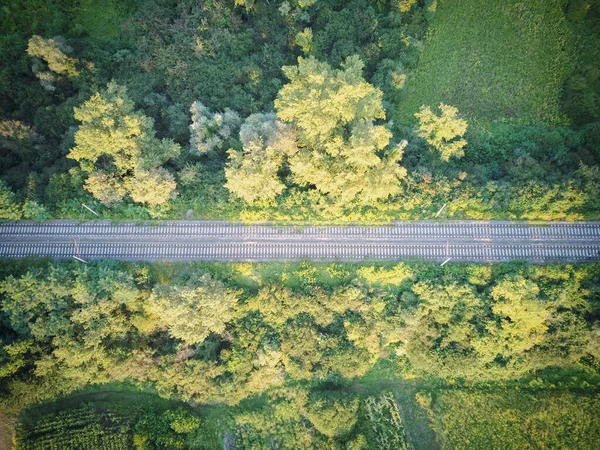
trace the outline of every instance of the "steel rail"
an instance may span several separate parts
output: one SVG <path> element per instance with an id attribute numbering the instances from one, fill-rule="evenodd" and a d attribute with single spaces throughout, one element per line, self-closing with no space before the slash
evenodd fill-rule
<path id="1" fill-rule="evenodd" d="M 100 221 L 79 223 L 70 221 L 57 221 L 45 223 L 21 222 L 0 224 L 0 257 L 17 258 L 27 257 L 80 258 L 87 260 L 105 259 L 158 261 L 163 260 L 179 261 L 208 260 L 228 261 L 313 260 L 336 261 L 421 259 L 440 262 L 448 260 L 455 261 L 498 262 L 521 260 L 539 263 L 552 262 L 579 262 L 600 260 L 600 222 L 553 222 L 538 224 L 511 222 L 399 222 L 392 226 L 373 227 L 357 226 L 305 226 L 245 225 L 235 223 L 187 221 L 152 224 L 124 224 L 118 225 Z"/>

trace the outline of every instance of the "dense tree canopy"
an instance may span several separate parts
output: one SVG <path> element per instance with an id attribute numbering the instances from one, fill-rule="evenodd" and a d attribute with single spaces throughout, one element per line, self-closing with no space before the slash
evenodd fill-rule
<path id="1" fill-rule="evenodd" d="M 438 286 L 418 283 L 412 290 L 419 296 L 421 303 L 417 310 L 407 319 L 404 338 L 406 355 L 418 371 L 448 378 L 461 377 L 472 379 L 493 379 L 514 377 L 549 366 L 562 366 L 580 358 L 585 355 L 587 343 L 592 336 L 588 333 L 583 333 L 585 308 L 576 300 L 568 299 L 553 288 L 543 295 L 537 283 L 517 275 L 500 279 L 491 289 L 489 296 L 480 294 L 474 288 L 455 284 Z M 563 290 L 578 290 L 579 283 L 575 277 L 567 275 Z M 568 335 L 568 339 L 558 343 L 555 337 L 556 333 Z"/>
<path id="2" fill-rule="evenodd" d="M 334 70 L 326 63 L 319 62 L 313 57 L 298 59 L 298 65 L 284 67 L 284 71 L 290 82 L 282 88 L 275 103 L 279 119 L 292 123 L 298 131 L 299 151 L 289 158 L 289 162 L 294 181 L 301 185 L 314 185 L 321 192 L 328 195 L 333 201 L 345 203 L 355 200 L 366 205 L 400 192 L 399 182 L 407 173 L 398 163 L 402 157 L 403 144 L 389 150 L 391 134 L 384 126 L 374 124 L 375 119 L 385 119 L 385 113 L 381 104 L 382 92 L 365 81 L 362 76 L 363 63 L 357 56 L 347 58 L 339 70 Z M 377 153 L 386 150 L 384 157 L 379 157 Z"/>
<path id="3" fill-rule="evenodd" d="M 79 73 L 76 67 L 77 60 L 66 55 L 72 50 L 65 42 L 63 38 L 59 37 L 52 39 L 45 39 L 37 35 L 33 35 L 29 40 L 27 50 L 28 54 L 36 59 L 32 69 L 39 79 L 44 89 L 51 91 L 55 90 L 54 83 L 63 75 L 70 78 L 78 77 Z M 44 70 L 41 59 L 47 64 L 48 71 Z"/>
<path id="4" fill-rule="evenodd" d="M 373 0 L 287 0 L 276 3 L 259 0 L 87 0 L 75 1 L 3 0 L 0 27 L 0 219 L 82 219 L 82 202 L 92 206 L 105 218 L 276 221 L 300 223 L 389 223 L 396 220 L 431 219 L 445 202 L 444 217 L 458 219 L 597 220 L 600 216 L 600 33 L 600 3 L 587 0 L 463 0 L 459 1 Z M 201 408 L 201 422 L 181 411 L 149 411 L 123 436 L 142 448 L 219 448 L 229 428 L 239 448 L 369 448 L 411 448 L 370 425 L 376 422 L 399 431 L 396 397 L 409 397 L 434 416 L 431 422 L 442 430 L 452 414 L 483 404 L 506 405 L 491 392 L 471 400 L 459 392 L 464 386 L 511 391 L 544 389 L 596 392 L 600 362 L 597 266 L 453 265 L 396 264 L 392 265 L 161 265 L 96 263 L 80 266 L 45 261 L 1 262 L 0 272 L 0 413 L 96 384 L 126 380 L 175 401 L 239 405 L 235 418 L 212 417 Z M 548 428 L 568 438 L 543 445 L 572 448 L 594 439 L 595 422 L 584 415 L 568 414 L 561 395 L 538 404 L 541 413 L 523 421 L 517 406 L 505 415 L 528 431 Z M 508 427 L 499 428 L 492 410 L 486 417 L 473 415 L 486 431 L 476 441 L 443 430 L 441 445 L 485 447 L 491 435 L 508 448 Z M 359 404 L 357 398 L 384 380 L 403 383 L 389 397 Z M 452 387 L 455 395 L 413 395 L 427 384 Z M 559 410 L 567 431 L 548 419 Z M 420 414 L 411 406 L 402 413 L 412 421 Z M 191 446 L 182 436 L 195 433 L 200 440 Z M 201 427 L 212 421 L 217 432 L 205 434 Z M 574 402 L 593 412 L 594 400 Z M 516 448 L 539 442 L 525 439 Z M 246 438 L 248 429 L 261 438 Z"/>
<path id="5" fill-rule="evenodd" d="M 120 202 L 128 192 L 134 201 L 152 206 L 165 203 L 175 191 L 175 184 L 173 176 L 159 166 L 171 158 L 177 156 L 180 150 L 178 145 L 169 140 L 160 140 L 154 137 L 153 121 L 140 112 L 135 112 L 133 103 L 127 95 L 125 88 L 111 82 L 105 91 L 96 94 L 75 110 L 75 118 L 82 123 L 75 135 L 75 145 L 67 156 L 79 162 L 83 171 L 88 174 L 85 187 L 101 202 L 108 205 Z"/>
<path id="6" fill-rule="evenodd" d="M 224 169 L 227 180 L 225 187 L 230 190 L 233 195 L 251 203 L 256 201 L 273 199 L 285 189 L 285 185 L 278 176 L 286 157 L 291 156 L 297 152 L 296 135 L 290 126 L 278 120 L 275 114 L 264 114 L 260 113 L 249 116 L 241 127 L 240 132 L 240 140 L 243 147 L 242 152 L 231 148 L 228 152 L 229 156 L 228 166 Z"/>
<path id="7" fill-rule="evenodd" d="M 246 278 L 241 266 L 223 279 L 223 272 L 192 269 L 183 276 L 159 274 L 166 266 L 157 266 L 160 282 L 141 263 L 131 266 L 102 263 L 78 267 L 56 264 L 30 270 L 19 276 L 6 275 L 0 284 L 1 320 L 7 324 L 0 336 L 0 374 L 8 378 L 8 393 L 27 392 L 21 400 L 30 401 L 87 384 L 126 379 L 153 383 L 163 396 L 198 402 L 218 400 L 233 404 L 285 381 L 314 382 L 357 379 L 379 362 L 386 361 L 398 372 L 470 381 L 511 380 L 551 367 L 583 367 L 597 356 L 594 322 L 597 306 L 591 300 L 598 267 L 542 267 L 525 269 L 468 265 L 459 271 L 437 272 L 433 266 L 399 264 L 392 267 L 327 266 L 326 271 L 342 274 L 330 287 L 315 281 L 311 265 L 278 266 L 272 274 Z M 39 383 L 28 385 L 28 376 L 36 376 Z M 257 291 L 250 281 L 258 281 L 261 286 Z"/>
<path id="8" fill-rule="evenodd" d="M 452 157 L 461 158 L 464 154 L 464 148 L 467 144 L 466 140 L 462 138 L 467 129 L 467 121 L 458 117 L 458 109 L 442 103 L 438 106 L 442 115 L 438 116 L 428 107 L 423 106 L 415 115 L 419 120 L 419 125 L 418 134 L 423 138 L 434 148 L 439 151 L 442 160 L 447 161 Z"/>
<path id="9" fill-rule="evenodd" d="M 236 292 L 226 289 L 222 283 L 211 279 L 209 275 L 205 275 L 183 286 L 156 286 L 150 299 L 148 309 L 155 317 L 155 326 L 165 325 L 172 337 L 180 339 L 190 345 L 198 344 L 204 341 L 211 333 L 222 334 L 225 330 L 226 324 L 234 319 L 236 313 L 235 307 L 238 300 Z"/>
<path id="10" fill-rule="evenodd" d="M 353 399 L 349 396 L 337 393 L 320 393 L 316 392 L 308 409 L 308 417 L 312 424 L 323 434 L 330 437 L 340 437 L 350 433 L 356 422 L 359 403 L 359 399 Z"/>

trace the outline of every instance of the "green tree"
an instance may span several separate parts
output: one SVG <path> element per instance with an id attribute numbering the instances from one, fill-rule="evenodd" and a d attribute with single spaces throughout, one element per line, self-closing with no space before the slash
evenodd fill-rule
<path id="1" fill-rule="evenodd" d="M 0 179 L 0 218 L 5 219 L 16 220 L 21 219 L 22 215 L 22 211 L 20 205 L 17 203 L 15 195 L 10 188 L 4 181 Z"/>
<path id="2" fill-rule="evenodd" d="M 133 176 L 128 178 L 125 185 L 131 196 L 135 202 L 147 204 L 151 206 L 155 206 L 166 203 L 170 199 L 174 197 L 176 193 L 176 183 L 172 174 L 163 168 L 156 168 L 148 170 L 139 170 L 135 171 Z"/>
<path id="3" fill-rule="evenodd" d="M 169 140 L 160 140 L 154 137 L 153 120 L 139 112 L 135 112 L 133 102 L 128 98 L 125 88 L 114 83 L 110 83 L 105 91 L 95 94 L 79 108 L 75 108 L 75 118 L 82 123 L 75 134 L 75 145 L 67 156 L 78 161 L 83 171 L 89 173 L 85 188 L 106 205 L 118 204 L 128 193 L 135 201 L 154 205 L 164 203 L 175 193 L 175 183 L 172 176 L 158 166 L 179 154 L 180 147 Z"/>
<path id="4" fill-rule="evenodd" d="M 478 360 L 474 345 L 479 336 L 477 324 L 482 322 L 483 308 L 482 300 L 472 288 L 455 284 L 449 284 L 435 287 L 427 283 L 418 283 L 413 286 L 413 291 L 419 296 L 421 303 L 416 310 L 405 316 L 405 323 L 403 341 L 405 345 L 403 350 L 413 366 L 415 371 L 421 374 L 428 373 L 432 375 L 444 377 L 455 377 L 468 376 L 478 372 Z"/>
<path id="5" fill-rule="evenodd" d="M 564 366 L 576 361 L 585 354 L 590 334 L 584 318 L 586 302 L 580 298 L 581 289 L 575 280 L 562 281 L 556 288 L 542 293 L 537 283 L 520 275 L 509 275 L 504 277 L 486 294 L 480 294 L 469 285 L 449 284 L 435 287 L 428 283 L 418 283 L 412 288 L 422 302 L 414 312 L 406 317 L 402 340 L 405 345 L 403 350 L 417 373 L 435 375 L 445 378 L 488 379 L 509 379 L 551 366 Z"/>
<path id="6" fill-rule="evenodd" d="M 127 194 L 127 190 L 124 182 L 121 177 L 113 173 L 109 173 L 103 170 L 97 170 L 89 174 L 89 175 L 85 181 L 84 188 L 103 204 L 107 206 L 111 206 L 120 203 Z"/>
<path id="7" fill-rule="evenodd" d="M 190 148 L 192 152 L 199 155 L 204 154 L 227 147 L 235 136 L 241 124 L 241 120 L 238 114 L 227 107 L 223 113 L 217 112 L 213 113 L 199 101 L 195 101 L 190 108 L 191 117 L 190 134 Z"/>
<path id="8" fill-rule="evenodd" d="M 414 115 L 419 119 L 418 135 L 425 139 L 429 144 L 440 152 L 442 160 L 448 161 L 450 157 L 461 158 L 464 154 L 464 148 L 467 144 L 466 140 L 462 138 L 467 129 L 467 121 L 459 117 L 457 108 L 442 103 L 438 106 L 442 115 L 438 116 L 428 107 L 422 106 L 419 112 Z"/>
<path id="9" fill-rule="evenodd" d="M 341 314 L 348 310 L 356 310 L 364 305 L 365 298 L 359 289 L 351 287 L 343 287 L 331 292 L 315 287 L 311 288 L 307 294 L 298 293 L 291 290 L 271 285 L 260 290 L 258 294 L 247 302 L 247 309 L 259 311 L 269 325 L 279 329 L 289 320 L 303 313 L 311 315 L 317 324 L 321 326 L 326 326 L 333 322 L 336 314 Z"/>
<path id="10" fill-rule="evenodd" d="M 184 408 L 179 408 L 174 411 L 166 411 L 165 415 L 170 422 L 170 426 L 172 430 L 179 434 L 188 433 L 195 431 L 200 425 L 200 421 L 198 417 L 192 414 Z"/>
<path id="11" fill-rule="evenodd" d="M 45 90 L 55 90 L 54 84 L 61 76 L 65 76 L 69 78 L 74 78 L 78 76 L 79 72 L 76 67 L 77 59 L 66 56 L 72 49 L 67 45 L 62 37 L 57 37 L 53 39 L 45 39 L 37 35 L 33 35 L 29 40 L 27 49 L 27 53 L 36 60 L 32 68 Z M 46 62 L 49 71 L 44 70 L 42 60 Z"/>
<path id="12" fill-rule="evenodd" d="M 295 39 L 295 44 L 299 46 L 302 50 L 305 55 L 309 55 L 312 52 L 313 38 L 312 28 L 306 28 L 301 32 L 297 32 Z"/>
<path id="13" fill-rule="evenodd" d="M 391 133 L 383 126 L 374 124 L 375 119 L 385 119 L 385 113 L 381 104 L 382 92 L 362 79 L 363 62 L 355 55 L 346 59 L 340 70 L 334 70 L 326 63 L 319 62 L 314 57 L 298 58 L 298 66 L 287 66 L 282 69 L 291 82 L 281 89 L 275 103 L 278 117 L 283 121 L 291 122 L 298 132 L 299 151 L 289 157 L 289 162 L 294 181 L 301 185 L 313 185 L 321 192 L 340 204 L 344 204 L 355 200 L 366 205 L 400 192 L 400 181 L 406 174 L 405 169 L 399 166 L 405 144 L 388 149 Z"/>
<path id="14" fill-rule="evenodd" d="M 4 294 L 2 309 L 19 340 L 34 340 L 36 346 L 43 348 L 44 352 L 30 362 L 34 364 L 36 376 L 44 378 L 52 384 L 53 380 L 60 381 L 60 389 L 66 391 L 83 386 L 91 381 L 104 382 L 122 379 L 131 375 L 129 362 L 136 357 L 128 351 L 128 343 L 136 340 L 137 332 L 133 324 L 140 309 L 139 294 L 130 274 L 102 266 L 87 266 L 70 272 L 61 268 L 52 268 L 46 272 L 29 272 L 20 278 L 8 277 L 0 283 L 0 293 Z"/>
<path id="15" fill-rule="evenodd" d="M 33 200 L 26 200 L 23 205 L 22 209 L 24 217 L 31 220 L 42 221 L 50 219 L 51 215 L 46 207 Z"/>
<path id="16" fill-rule="evenodd" d="M 228 149 L 229 159 L 225 172 L 227 179 L 225 186 L 236 197 L 240 198 L 249 203 L 273 199 L 284 190 L 285 186 L 278 177 L 278 171 L 280 170 L 286 156 L 294 154 L 297 150 L 295 135 L 290 126 L 278 120 L 275 114 L 259 114 L 249 116 L 240 129 L 240 140 L 243 146 L 243 150 Z"/>
<path id="17" fill-rule="evenodd" d="M 204 275 L 183 285 L 159 285 L 154 288 L 148 306 L 149 311 L 157 316 L 157 325 L 166 326 L 171 336 L 184 341 L 190 345 L 202 343 L 211 333 L 219 334 L 224 332 L 226 325 L 236 317 L 236 306 L 238 299 L 238 293 L 226 288 L 223 283 L 213 279 L 208 275 Z"/>
<path id="18" fill-rule="evenodd" d="M 11 376 L 19 372 L 19 370 L 23 368 L 33 359 L 32 353 L 41 351 L 41 349 L 35 345 L 35 341 L 31 338 L 26 340 L 21 340 L 5 345 L 0 341 L 0 378 Z"/>
<path id="19" fill-rule="evenodd" d="M 317 368 L 323 357 L 323 343 L 320 338 L 320 333 L 309 323 L 304 323 L 301 321 L 295 321 L 287 324 L 282 331 L 280 339 L 281 343 L 282 360 L 284 364 L 287 375 L 295 379 L 311 379 L 321 376 L 321 371 Z"/>
<path id="20" fill-rule="evenodd" d="M 310 401 L 306 408 L 307 412 L 306 415 L 308 419 L 319 432 L 330 438 L 342 438 L 350 433 L 356 424 L 358 411 L 360 404 L 360 400 L 344 393 L 338 392 L 317 391 L 311 395 Z"/>
<path id="21" fill-rule="evenodd" d="M 395 0 L 395 4 L 401 12 L 407 12 L 411 10 L 413 6 L 417 3 L 417 0 Z"/>
<path id="22" fill-rule="evenodd" d="M 539 301 L 539 288 L 535 283 L 520 276 L 502 279 L 491 291 L 491 296 L 494 301 L 492 305 L 492 312 L 495 317 L 494 323 L 487 326 L 492 335 L 494 352 L 488 356 L 491 361 L 499 356 L 507 360 L 513 356 L 520 355 L 543 342 L 548 328 L 552 305 Z"/>

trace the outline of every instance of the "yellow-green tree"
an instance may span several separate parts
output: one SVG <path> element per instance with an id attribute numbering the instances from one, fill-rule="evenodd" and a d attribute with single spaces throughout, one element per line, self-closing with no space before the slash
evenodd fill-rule
<path id="1" fill-rule="evenodd" d="M 65 42 L 63 38 L 59 37 L 51 39 L 45 39 L 37 35 L 33 35 L 29 40 L 27 49 L 27 53 L 34 58 L 35 62 L 33 66 L 33 71 L 39 79 L 44 89 L 51 91 L 55 89 L 53 83 L 59 80 L 63 76 L 70 78 L 74 78 L 78 76 L 79 72 L 76 67 L 77 59 L 67 56 L 71 49 Z M 48 71 L 46 71 L 42 61 L 46 62 Z"/>
<path id="2" fill-rule="evenodd" d="M 0 218 L 5 219 L 9 219 L 13 220 L 22 218 L 22 213 L 21 208 L 16 199 L 15 195 L 7 184 L 2 180 L 0 180 Z"/>
<path id="3" fill-rule="evenodd" d="M 234 319 L 236 314 L 235 309 L 238 299 L 238 293 L 226 288 L 221 282 L 214 280 L 207 274 L 184 285 L 158 285 L 154 289 L 148 305 L 148 310 L 156 316 L 156 322 L 158 326 L 165 326 L 172 337 L 180 339 L 190 345 L 198 344 L 204 341 L 210 333 L 223 333 L 228 322 Z"/>
<path id="4" fill-rule="evenodd" d="M 417 2 L 417 0 L 395 0 L 395 4 L 401 12 L 408 12 Z"/>
<path id="5" fill-rule="evenodd" d="M 404 351 L 417 373 L 435 375 L 445 378 L 486 379 L 514 378 L 550 366 L 562 366 L 578 360 L 585 353 L 590 335 L 578 306 L 559 291 L 553 293 L 546 291 L 544 296 L 536 283 L 520 275 L 504 276 L 490 291 L 489 295 L 478 293 L 474 288 L 467 285 L 450 284 L 437 286 L 427 283 L 418 283 L 412 288 L 422 302 L 415 312 L 406 316 L 403 331 Z M 561 288 L 570 289 L 568 283 Z"/>
<path id="6" fill-rule="evenodd" d="M 448 161 L 450 157 L 461 158 L 464 154 L 464 148 L 468 142 L 462 137 L 465 133 L 467 129 L 467 121 L 458 117 L 458 108 L 440 103 L 439 108 L 441 113 L 439 116 L 428 107 L 422 106 L 419 112 L 415 114 L 419 121 L 418 135 L 423 138 L 434 148 L 439 151 L 442 160 Z"/>
<path id="7" fill-rule="evenodd" d="M 176 194 L 176 183 L 172 175 L 165 169 L 160 167 L 148 170 L 136 170 L 133 176 L 126 181 L 125 185 L 132 198 L 135 202 L 156 206 L 165 203 Z"/>
<path id="8" fill-rule="evenodd" d="M 240 129 L 240 140 L 243 146 L 243 150 L 228 149 L 229 160 L 225 170 L 227 181 L 225 186 L 235 197 L 240 198 L 249 203 L 273 199 L 284 190 L 285 186 L 278 176 L 285 157 L 297 151 L 296 137 L 290 126 L 278 120 L 275 114 L 266 114 L 258 113 L 248 117 Z"/>
<path id="9" fill-rule="evenodd" d="M 109 206 L 118 203 L 129 193 L 134 201 L 154 206 L 166 202 L 174 194 L 176 185 L 173 176 L 159 166 L 169 159 L 178 155 L 180 150 L 178 145 L 169 140 L 160 140 L 154 137 L 153 120 L 134 110 L 134 104 L 127 96 L 125 88 L 114 83 L 110 83 L 105 91 L 95 94 L 81 106 L 74 109 L 75 117 L 81 124 L 75 135 L 75 145 L 67 156 L 78 161 L 83 171 L 89 175 L 84 187 L 104 204 Z"/>
<path id="10" fill-rule="evenodd" d="M 358 410 L 360 406 L 360 400 L 344 393 L 338 392 L 317 392 L 312 395 L 309 403 L 306 408 L 307 412 L 306 415 L 309 420 L 319 432 L 331 438 L 342 438 L 350 433 L 354 427 L 358 418 Z"/>
<path id="11" fill-rule="evenodd" d="M 278 117 L 283 121 L 291 123 L 298 132 L 299 150 L 288 157 L 293 181 L 300 185 L 313 185 L 321 192 L 337 203 L 343 204 L 354 201 L 364 204 L 369 204 L 400 192 L 400 181 L 406 174 L 406 170 L 398 165 L 405 144 L 389 148 L 391 134 L 384 126 L 373 124 L 376 119 L 386 119 L 382 104 L 382 92 L 364 80 L 362 76 L 363 63 L 357 55 L 346 59 L 339 70 L 334 70 L 326 63 L 320 62 L 313 57 L 299 58 L 297 66 L 287 66 L 283 69 L 290 82 L 281 89 L 275 103 Z"/>
<path id="12" fill-rule="evenodd" d="M 535 283 L 520 276 L 504 279 L 495 286 L 491 293 L 493 299 L 492 310 L 497 319 L 487 328 L 491 332 L 494 345 L 494 354 L 488 355 L 491 361 L 500 354 L 506 360 L 512 357 L 520 355 L 543 342 L 548 328 L 552 306 L 539 300 L 539 288 Z"/>

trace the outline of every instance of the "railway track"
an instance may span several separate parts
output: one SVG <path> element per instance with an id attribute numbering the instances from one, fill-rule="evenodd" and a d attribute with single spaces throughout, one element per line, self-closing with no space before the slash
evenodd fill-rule
<path id="1" fill-rule="evenodd" d="M 144 225 L 129 224 L 117 225 L 106 222 L 84 222 L 55 221 L 41 224 L 23 222 L 0 224 L 0 257 L 16 258 L 36 256 L 61 259 L 76 257 L 84 260 L 105 259 L 157 261 L 161 260 L 182 261 L 203 260 L 236 261 L 301 260 L 307 259 L 328 261 L 343 260 L 352 261 L 368 259 L 379 260 L 418 259 L 441 261 L 503 262 L 521 260 L 540 263 L 551 262 L 575 262 L 600 260 L 600 222 L 548 223 L 538 225 L 506 222 L 400 222 L 392 226 L 372 227 L 357 226 L 305 227 L 291 226 L 245 225 L 221 222 L 183 221 Z"/>

